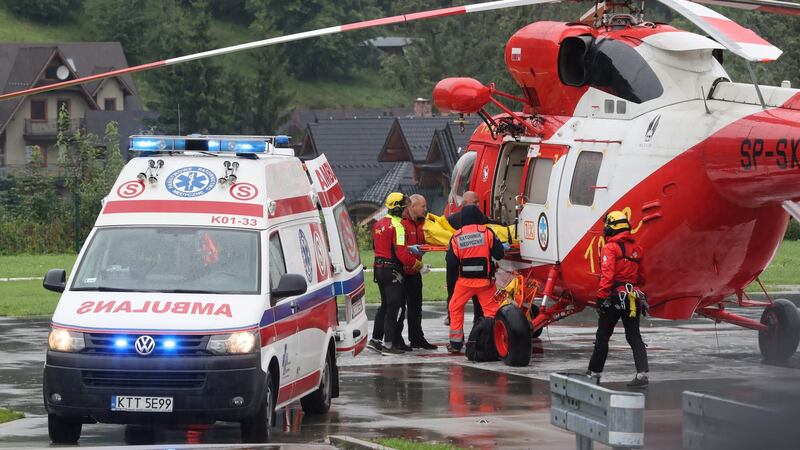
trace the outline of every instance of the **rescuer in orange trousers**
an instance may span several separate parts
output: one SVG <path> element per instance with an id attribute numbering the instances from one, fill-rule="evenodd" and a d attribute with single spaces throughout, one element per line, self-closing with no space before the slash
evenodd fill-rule
<path id="1" fill-rule="evenodd" d="M 496 290 L 494 282 L 495 260 L 502 259 L 506 250 L 503 244 L 497 239 L 492 230 L 482 225 L 483 214 L 475 205 L 468 205 L 461 210 L 462 226 L 451 238 L 446 257 L 448 271 L 454 271 L 458 276 L 449 306 L 450 320 L 450 336 L 447 348 L 452 354 L 460 351 L 464 342 L 464 310 L 466 302 L 476 295 L 482 307 L 485 317 L 494 318 L 499 306 L 494 300 Z"/>

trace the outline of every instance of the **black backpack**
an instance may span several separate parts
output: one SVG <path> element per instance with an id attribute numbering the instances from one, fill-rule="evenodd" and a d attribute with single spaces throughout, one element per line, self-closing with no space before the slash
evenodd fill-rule
<path id="1" fill-rule="evenodd" d="M 494 325 L 494 318 L 479 318 L 474 324 L 466 343 L 465 353 L 468 360 L 476 362 L 499 361 L 500 359 L 495 346 L 493 333 Z"/>

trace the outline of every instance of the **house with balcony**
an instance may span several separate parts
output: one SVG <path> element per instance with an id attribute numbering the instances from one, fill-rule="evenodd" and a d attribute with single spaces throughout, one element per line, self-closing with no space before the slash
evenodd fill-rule
<path id="1" fill-rule="evenodd" d="M 33 150 L 37 145 L 41 152 L 43 167 L 53 171 L 57 170 L 58 151 L 55 144 L 58 130 L 58 113 L 63 108 L 70 113 L 69 133 L 86 128 L 87 116 L 91 116 L 94 123 L 102 122 L 107 114 L 108 121 L 113 120 L 123 111 L 128 122 L 136 122 L 137 118 L 146 115 L 130 74 L 25 97 L 0 102 L 0 177 L 30 163 Z M 122 68 L 129 67 L 122 48 L 118 42 L 91 43 L 25 44 L 21 43 L 0 43 L 0 92 L 7 93 L 60 82 Z"/>

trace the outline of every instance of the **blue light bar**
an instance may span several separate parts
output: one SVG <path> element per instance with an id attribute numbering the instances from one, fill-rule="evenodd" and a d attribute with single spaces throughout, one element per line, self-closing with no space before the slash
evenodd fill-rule
<path id="1" fill-rule="evenodd" d="M 276 146 L 289 146 L 290 144 L 290 140 L 289 136 L 284 135 L 280 135 L 275 137 L 275 141 L 274 141 Z"/>
<path id="2" fill-rule="evenodd" d="M 165 349 L 170 350 L 175 349 L 176 345 L 176 340 L 172 338 L 168 338 L 163 341 L 163 345 Z"/>
<path id="3" fill-rule="evenodd" d="M 114 342 L 114 346 L 118 349 L 123 349 L 127 347 L 128 343 L 126 339 L 122 338 L 116 338 Z"/>
<path id="4" fill-rule="evenodd" d="M 243 140 L 229 141 L 222 141 L 220 147 L 225 151 L 239 153 L 263 153 L 267 151 L 267 141 L 244 139 Z"/>
<path id="5" fill-rule="evenodd" d="M 272 139 L 288 144 L 288 137 L 282 136 L 274 138 L 266 136 L 262 137 L 244 137 L 237 139 L 232 136 L 220 136 L 216 137 L 196 135 L 186 137 L 168 136 L 134 136 L 130 138 L 129 150 L 138 152 L 179 151 L 197 151 L 243 153 L 265 153 L 269 148 L 268 141 Z"/>
<path id="6" fill-rule="evenodd" d="M 186 140 L 159 136 L 154 136 L 152 137 L 132 137 L 130 140 L 129 149 L 133 151 L 145 151 L 149 152 L 156 151 L 181 151 L 186 149 Z"/>

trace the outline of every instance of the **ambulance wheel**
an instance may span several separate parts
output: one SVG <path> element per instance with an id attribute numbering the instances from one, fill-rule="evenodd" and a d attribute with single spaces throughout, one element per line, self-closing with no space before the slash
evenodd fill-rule
<path id="1" fill-rule="evenodd" d="M 240 423 L 242 440 L 243 443 L 264 443 L 269 442 L 272 428 L 275 418 L 274 410 L 275 406 L 275 388 L 273 378 L 269 372 L 266 375 L 266 391 L 265 400 L 256 415 L 245 419 Z"/>
<path id="2" fill-rule="evenodd" d="M 506 365 L 513 366 L 527 366 L 530 362 L 532 353 L 531 332 L 530 324 L 520 309 L 512 305 L 506 305 L 499 310 L 495 317 L 494 336 L 495 344 L 499 357 Z"/>
<path id="3" fill-rule="evenodd" d="M 328 351 L 322 373 L 319 388 L 301 399 L 301 405 L 304 412 L 310 415 L 318 415 L 327 413 L 330 409 L 331 403 L 333 383 L 333 364 L 331 351 Z"/>
<path id="4" fill-rule="evenodd" d="M 81 418 L 75 417 L 69 417 L 59 416 L 55 414 L 48 414 L 48 432 L 51 442 L 55 444 L 76 444 L 80 437 L 82 428 L 82 422 Z"/>
<path id="5" fill-rule="evenodd" d="M 772 362 L 784 362 L 795 353 L 800 342 L 800 314 L 792 302 L 784 299 L 777 299 L 763 311 L 760 322 L 768 327 L 766 331 L 759 331 L 758 343 L 760 351 L 764 360 Z"/>

